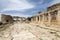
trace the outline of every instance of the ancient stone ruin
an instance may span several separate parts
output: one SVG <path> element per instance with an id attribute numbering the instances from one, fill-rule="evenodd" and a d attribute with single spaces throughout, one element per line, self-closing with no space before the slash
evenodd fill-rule
<path id="1" fill-rule="evenodd" d="M 14 21 L 16 22 L 17 21 L 21 22 L 22 21 L 26 20 L 26 18 L 25 17 L 13 16 L 12 16 Z"/>
<path id="2" fill-rule="evenodd" d="M 47 8 L 47 10 L 43 12 L 37 12 L 39 13 L 34 16 L 30 17 L 31 21 L 31 22 L 38 23 L 51 24 L 55 24 L 53 25 L 58 24 L 60 24 L 60 3 L 56 4 L 55 4 Z"/>
<path id="3" fill-rule="evenodd" d="M 54 5 L 47 8 L 47 10 L 43 12 L 38 12 L 38 14 L 35 15 L 35 16 L 29 17 L 26 19 L 24 17 L 18 17 L 18 16 L 10 16 L 10 15 L 4 15 L 3 13 L 0 17 L 0 22 L 2 22 L 2 23 L 11 23 L 12 24 L 2 25 L 0 26 L 0 40 L 60 40 L 60 3 Z M 49 24 L 49 25 L 46 26 L 45 24 Z M 54 24 L 50 26 L 50 24 Z M 20 22 L 20 21 L 23 21 L 23 22 Z M 13 25 L 12 22 L 14 22 Z M 15 22 L 16 20 L 17 22 Z M 14 20 L 14 21 L 13 21 Z M 24 22 L 24 23 L 23 23 Z"/>
<path id="4" fill-rule="evenodd" d="M 13 20 L 12 16 L 3 14 L 1 14 L 0 21 L 1 22 L 4 24 L 7 23 L 12 23 L 13 21 Z"/>

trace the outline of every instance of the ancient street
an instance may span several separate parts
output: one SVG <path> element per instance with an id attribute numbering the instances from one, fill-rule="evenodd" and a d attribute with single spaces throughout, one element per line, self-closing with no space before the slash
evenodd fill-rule
<path id="1" fill-rule="evenodd" d="M 59 40 L 60 38 L 60 27 L 56 26 L 57 27 L 50 27 L 43 25 L 44 26 L 40 25 L 31 23 L 16 23 L 8 27 L 7 28 L 0 32 L 0 40 Z"/>
<path id="2" fill-rule="evenodd" d="M 60 40 L 60 0 L 0 0 L 0 40 Z"/>

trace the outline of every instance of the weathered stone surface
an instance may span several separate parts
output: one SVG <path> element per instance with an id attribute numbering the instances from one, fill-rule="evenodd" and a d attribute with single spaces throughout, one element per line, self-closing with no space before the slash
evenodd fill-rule
<path id="1" fill-rule="evenodd" d="M 2 15 L 1 20 L 1 21 L 3 24 L 6 23 L 12 23 L 13 21 L 13 20 L 12 16 L 3 14 L 0 15 Z"/>
<path id="2" fill-rule="evenodd" d="M 40 23 L 41 25 L 41 23 L 45 24 L 54 25 L 60 25 L 60 3 L 56 3 L 58 4 L 55 4 L 47 8 L 47 10 L 43 12 L 37 12 L 39 13 L 31 17 L 31 22 L 34 23 Z"/>
<path id="3" fill-rule="evenodd" d="M 41 25 L 32 24 L 31 22 L 31 24 L 23 23 L 14 23 L 16 24 L 12 25 L 6 29 L 0 32 L 0 40 L 60 40 L 60 27 L 59 26 L 53 27 L 52 26 L 50 27 L 43 25 L 39 24 Z M 57 28 L 56 29 L 56 27 L 57 27 Z"/>

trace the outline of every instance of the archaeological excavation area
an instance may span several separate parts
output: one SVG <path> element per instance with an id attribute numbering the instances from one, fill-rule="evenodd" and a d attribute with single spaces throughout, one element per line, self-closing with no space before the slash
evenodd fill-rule
<path id="1" fill-rule="evenodd" d="M 38 12 L 37 14 L 27 18 L 23 17 L 16 16 L 4 15 L 6 14 L 0 15 L 0 23 L 3 23 L 1 24 L 0 25 L 0 40 L 60 40 L 60 3 L 56 4 L 55 4 L 47 8 L 48 9 L 42 12 Z"/>

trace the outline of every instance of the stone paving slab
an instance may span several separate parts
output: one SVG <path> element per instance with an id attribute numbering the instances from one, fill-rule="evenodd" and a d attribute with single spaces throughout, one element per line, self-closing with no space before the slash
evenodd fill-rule
<path id="1" fill-rule="evenodd" d="M 39 25 L 33 24 L 21 23 L 17 23 L 13 24 L 13 25 L 9 27 L 5 30 L 1 32 L 0 33 L 0 40 L 60 40 L 60 32 L 53 31 L 56 29 L 50 30 L 50 28 L 47 29 L 47 27 L 43 27 Z M 53 28 L 53 27 L 52 26 L 52 28 Z"/>

